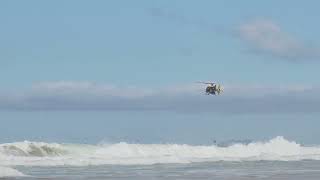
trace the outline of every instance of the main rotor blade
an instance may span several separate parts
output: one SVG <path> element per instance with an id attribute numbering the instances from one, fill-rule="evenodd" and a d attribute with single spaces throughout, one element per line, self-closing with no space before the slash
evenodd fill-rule
<path id="1" fill-rule="evenodd" d="M 209 82 L 197 81 L 196 83 L 209 84 L 216 84 L 213 82 Z"/>

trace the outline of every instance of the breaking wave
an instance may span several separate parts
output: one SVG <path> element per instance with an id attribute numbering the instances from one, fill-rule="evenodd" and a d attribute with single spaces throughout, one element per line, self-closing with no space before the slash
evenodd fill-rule
<path id="1" fill-rule="evenodd" d="M 320 160 L 320 146 L 303 146 L 293 141 L 289 141 L 282 137 L 277 137 L 266 142 L 253 142 L 246 144 L 235 144 L 224 147 L 215 145 L 203 146 L 197 146 L 182 144 L 133 144 L 123 143 L 96 145 L 68 144 L 47 143 L 37 142 L 29 142 L 27 141 L 14 143 L 0 144 L 0 166 L 14 166 L 18 165 L 31 166 L 57 166 L 64 165 L 81 166 L 92 165 L 115 164 L 129 165 L 130 164 L 146 164 L 169 163 L 187 163 L 213 161 L 258 161 L 262 160 L 271 161 L 288 161 L 311 160 Z"/>
<path id="2" fill-rule="evenodd" d="M 1 167 L 0 165 L 0 178 L 11 177 L 16 177 L 27 176 L 22 173 L 12 168 L 8 167 Z"/>

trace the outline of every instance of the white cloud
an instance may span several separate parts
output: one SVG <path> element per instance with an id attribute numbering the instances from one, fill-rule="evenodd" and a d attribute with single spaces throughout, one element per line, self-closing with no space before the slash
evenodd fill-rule
<path id="1" fill-rule="evenodd" d="M 134 98 L 139 98 L 144 96 L 148 96 L 152 94 L 151 90 L 138 88 L 134 87 L 118 87 L 111 85 L 102 84 L 98 84 L 90 82 L 82 82 L 62 81 L 58 81 L 56 82 L 47 82 L 36 84 L 32 86 L 32 89 L 34 93 L 46 95 L 50 94 L 61 95 L 78 95 L 83 94 L 95 96 L 108 96 L 113 97 Z"/>
<path id="2" fill-rule="evenodd" d="M 116 110 L 134 110 L 138 111 L 153 110 L 179 111 L 186 112 L 202 112 L 200 111 L 223 113 L 264 113 L 277 112 L 281 113 L 286 112 L 318 112 L 318 108 L 320 104 L 319 88 L 304 86 L 275 86 L 243 85 L 239 86 L 235 85 L 226 85 L 224 93 L 220 96 L 210 96 L 204 95 L 204 86 L 197 84 L 182 85 L 170 87 L 165 87 L 157 89 L 153 88 L 131 87 L 120 87 L 88 82 L 69 82 L 63 81 L 61 82 L 48 82 L 35 85 L 28 91 L 20 92 L 15 94 L 3 93 L 0 94 L 0 110 L 6 109 L 19 110 L 101 110 L 105 111 Z"/>
<path id="3" fill-rule="evenodd" d="M 239 27 L 240 36 L 244 40 L 249 43 L 255 52 L 264 53 L 270 54 L 274 56 L 291 60 L 297 60 L 314 59 L 320 57 L 320 49 L 311 46 L 298 40 L 290 35 L 290 34 L 284 31 L 275 23 L 269 20 L 256 20 L 251 22 L 243 24 Z"/>

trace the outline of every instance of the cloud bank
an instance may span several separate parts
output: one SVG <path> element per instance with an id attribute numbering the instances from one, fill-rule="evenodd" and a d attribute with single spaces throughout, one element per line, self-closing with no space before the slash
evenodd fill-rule
<path id="1" fill-rule="evenodd" d="M 281 29 L 277 24 L 271 21 L 267 20 L 256 20 L 248 23 L 242 24 L 238 29 L 239 34 L 240 32 L 240 37 L 250 45 L 254 52 L 259 53 L 269 54 L 276 57 L 283 58 L 289 60 L 294 60 L 296 61 L 300 60 L 304 60 L 315 59 L 320 58 L 320 49 L 316 47 L 311 46 L 306 43 L 300 41 Z"/>
<path id="2" fill-rule="evenodd" d="M 195 84 L 170 87 L 166 87 L 158 89 L 153 89 L 133 87 L 121 87 L 85 82 L 50 82 L 33 85 L 30 89 L 23 92 L 9 93 L 1 93 L 0 98 L 0 110 L 89 110 L 112 111 L 147 111 L 151 110 L 156 111 L 195 112 L 237 113 L 289 113 L 298 112 L 303 113 L 318 112 L 320 103 L 319 89 L 314 87 L 296 86 L 276 86 L 265 87 L 261 86 L 238 86 L 226 85 L 224 94 L 220 96 L 208 96 L 203 93 L 205 87 Z"/>

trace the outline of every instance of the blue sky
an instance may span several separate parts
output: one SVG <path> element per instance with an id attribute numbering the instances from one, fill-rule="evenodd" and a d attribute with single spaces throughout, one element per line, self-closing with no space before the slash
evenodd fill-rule
<path id="1" fill-rule="evenodd" d="M 189 136 L 183 136 L 194 126 L 196 131 L 204 134 L 191 138 L 190 142 L 206 142 L 214 136 L 220 139 L 239 138 L 259 139 L 277 135 L 284 135 L 311 143 L 320 141 L 313 139 L 315 129 L 312 125 L 319 116 L 317 107 L 320 103 L 319 90 L 319 75 L 320 40 L 318 34 L 320 26 L 317 22 L 319 1 L 304 2 L 287 0 L 258 2 L 248 1 L 170 1 L 71 1 L 0 1 L 0 73 L 0 107 L 4 114 L 0 121 L 10 129 L 15 129 L 16 123 L 23 120 L 29 122 L 28 128 L 19 133 L 3 130 L 2 137 L 7 140 L 38 139 L 37 136 L 52 140 L 69 141 L 75 140 L 69 135 L 59 139 L 53 134 L 48 133 L 46 125 L 36 126 L 36 119 L 47 113 L 58 119 L 44 118 L 44 122 L 58 121 L 75 122 L 79 114 L 91 114 L 97 112 L 90 121 L 98 122 L 106 116 L 105 125 L 106 129 L 95 130 L 98 126 L 92 126 L 86 136 L 96 136 L 91 141 L 102 140 L 111 136 L 120 138 L 126 136 L 151 142 L 156 141 L 169 141 L 188 142 Z M 210 80 L 219 82 L 225 86 L 225 94 L 221 97 L 211 97 L 203 96 L 203 86 L 193 83 L 199 80 Z M 226 134 L 223 130 L 213 133 L 206 126 L 232 126 L 233 122 L 244 127 Z M 263 129 L 257 122 L 266 121 L 271 123 L 269 131 L 246 133 L 250 129 Z M 166 135 L 142 130 L 138 127 L 146 129 L 165 129 L 169 125 L 173 132 Z M 128 125 L 125 119 L 133 115 L 129 130 L 123 129 L 110 134 L 102 132 Z M 156 127 L 139 119 L 144 116 L 133 116 L 134 112 L 144 114 L 146 119 L 157 119 Z M 279 118 L 282 122 L 283 132 L 275 132 L 270 129 L 277 127 Z M 85 128 L 88 118 L 80 118 L 79 129 Z M 302 128 L 301 132 L 287 130 L 292 125 L 293 129 Z M 30 135 L 40 128 L 45 130 L 38 134 Z M 186 124 L 184 119 L 193 119 L 194 123 Z M 300 123 L 292 123 L 289 119 L 300 119 Z M 68 124 L 64 129 L 67 133 L 73 123 Z M 248 118 L 241 124 L 236 119 Z M 79 130 L 75 134 L 83 138 Z M 123 113 L 128 115 L 126 117 L 119 115 Z M 217 117 L 211 123 L 211 117 Z M 120 123 L 109 119 L 117 119 Z M 197 124 L 198 119 L 204 119 Z M 168 120 L 175 122 L 169 124 Z M 155 138 L 142 138 L 148 136 Z"/>

